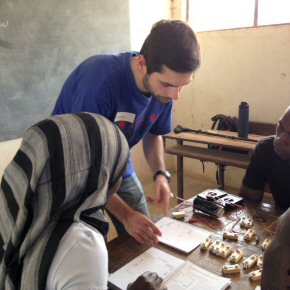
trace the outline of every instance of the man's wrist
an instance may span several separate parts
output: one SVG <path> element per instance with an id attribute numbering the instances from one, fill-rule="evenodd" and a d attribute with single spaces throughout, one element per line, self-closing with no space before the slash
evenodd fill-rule
<path id="1" fill-rule="evenodd" d="M 169 171 L 165 170 L 159 170 L 155 172 L 153 176 L 153 180 L 155 181 L 158 176 L 161 175 L 165 177 L 167 179 L 168 183 L 169 183 L 171 179 L 171 175 Z"/>
<path id="2" fill-rule="evenodd" d="M 133 209 L 126 203 L 116 194 L 113 194 L 110 198 L 107 205 L 108 210 L 121 222 L 125 224 L 130 218 L 134 213 L 134 209 Z"/>

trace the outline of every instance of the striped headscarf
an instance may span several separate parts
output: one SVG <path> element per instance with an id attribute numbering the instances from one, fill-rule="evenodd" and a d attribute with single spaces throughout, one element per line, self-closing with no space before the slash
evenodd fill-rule
<path id="1" fill-rule="evenodd" d="M 129 151 L 126 139 L 115 125 L 103 117 L 92 113 L 77 113 L 57 116 L 53 116 L 38 123 L 26 131 L 19 149 L 14 158 L 5 171 L 1 182 L 0 201 L 0 289 L 41 289 L 45 289 L 47 274 L 60 240 L 72 223 L 83 220 L 93 226 L 99 224 L 94 215 L 88 216 L 106 205 L 108 190 L 118 181 L 127 165 Z"/>

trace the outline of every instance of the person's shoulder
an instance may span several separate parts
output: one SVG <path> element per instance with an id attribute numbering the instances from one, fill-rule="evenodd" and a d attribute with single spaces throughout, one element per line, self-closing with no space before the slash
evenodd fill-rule
<path id="1" fill-rule="evenodd" d="M 129 51 L 131 52 L 112 53 L 98 54 L 90 57 L 85 60 L 84 63 L 90 64 L 93 63 L 99 63 L 112 64 L 119 65 L 130 61 L 130 59 L 137 53 Z"/>
<path id="2" fill-rule="evenodd" d="M 106 277 L 106 269 L 108 262 L 107 250 L 103 236 L 99 232 L 80 222 L 72 224 L 61 241 L 55 254 L 48 273 L 47 282 L 47 289 L 106 289 L 107 280 Z M 75 267 L 76 264 L 80 267 Z"/>
<path id="3" fill-rule="evenodd" d="M 84 244 L 93 244 L 95 245 L 103 242 L 104 239 L 100 232 L 95 229 L 92 228 L 80 222 L 72 224 L 69 230 L 68 235 L 66 238 L 67 239 L 75 241 L 78 241 Z"/>
<path id="4" fill-rule="evenodd" d="M 272 136 L 268 136 L 263 138 L 258 142 L 257 147 L 273 147 L 274 142 L 275 138 L 275 135 L 270 135 Z"/>
<path id="5" fill-rule="evenodd" d="M 268 136 L 266 137 L 265 137 L 258 142 L 253 153 L 254 156 L 260 156 L 260 155 L 265 157 L 266 156 L 270 158 L 274 152 L 274 142 L 275 136 Z"/>
<path id="6" fill-rule="evenodd" d="M 96 75 L 102 79 L 107 76 L 117 75 L 116 76 L 125 74 L 131 70 L 131 60 L 134 55 L 134 52 L 122 52 L 124 53 L 106 54 L 100 54 L 92 56 L 83 61 L 75 72 L 91 76 L 94 79 Z M 100 71 L 102 73 L 100 76 Z"/>

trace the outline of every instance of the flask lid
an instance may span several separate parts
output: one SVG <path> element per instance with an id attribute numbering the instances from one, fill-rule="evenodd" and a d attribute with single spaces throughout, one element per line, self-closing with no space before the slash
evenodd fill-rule
<path id="1" fill-rule="evenodd" d="M 249 107 L 249 104 L 246 102 L 242 101 L 240 105 L 241 106 L 245 107 Z"/>

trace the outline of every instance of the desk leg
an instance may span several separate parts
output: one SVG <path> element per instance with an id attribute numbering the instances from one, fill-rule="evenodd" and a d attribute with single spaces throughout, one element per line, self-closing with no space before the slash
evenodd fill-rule
<path id="1" fill-rule="evenodd" d="M 184 198 L 183 191 L 183 157 L 177 156 L 177 185 L 178 197 L 183 199 Z"/>
<path id="2" fill-rule="evenodd" d="M 218 164 L 218 182 L 221 186 L 220 185 L 220 189 L 224 189 L 224 179 L 225 165 L 221 164 Z"/>
<path id="3" fill-rule="evenodd" d="M 184 187 L 183 189 L 184 182 L 183 178 L 184 178 L 183 157 L 181 156 L 177 156 L 177 185 L 178 197 L 184 199 L 184 195 L 183 193 Z M 180 145 L 181 145 L 184 143 L 181 141 L 176 142 Z"/>

